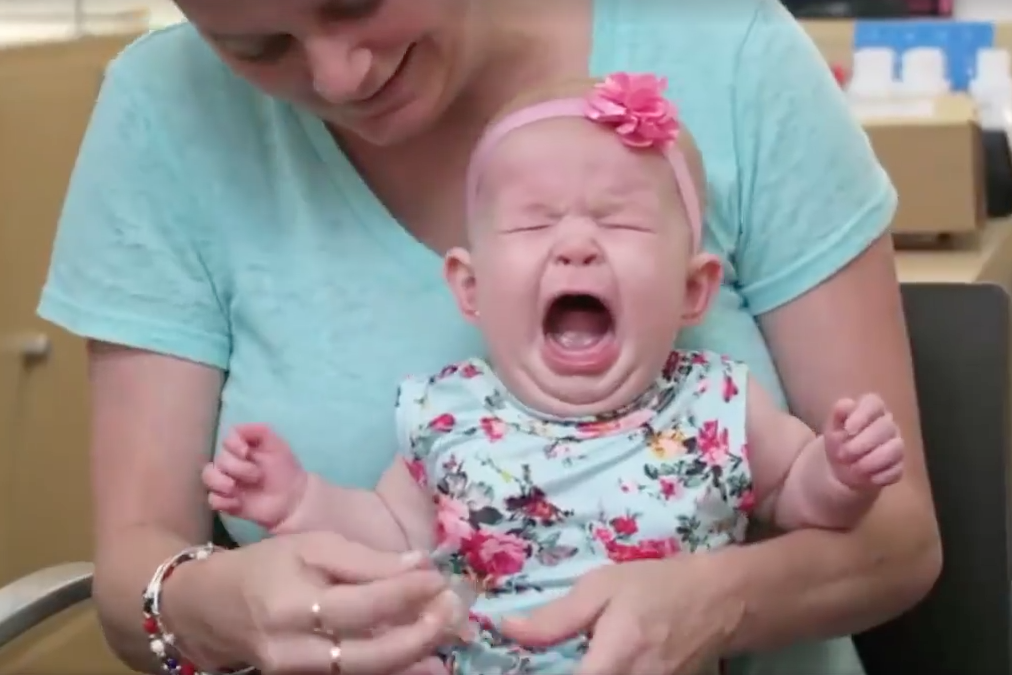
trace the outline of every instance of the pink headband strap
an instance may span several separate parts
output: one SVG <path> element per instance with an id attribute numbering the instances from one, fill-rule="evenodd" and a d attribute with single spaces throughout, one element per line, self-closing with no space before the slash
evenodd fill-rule
<path id="1" fill-rule="evenodd" d="M 588 100 L 581 98 L 566 98 L 546 101 L 523 108 L 506 116 L 484 134 L 473 153 L 467 173 L 466 184 L 467 211 L 469 219 L 473 216 L 480 174 L 495 146 L 512 131 L 539 121 L 556 118 L 579 117 L 598 122 L 588 104 Z M 626 144 L 634 148 L 658 148 L 669 161 L 686 210 L 691 232 L 693 250 L 697 250 L 701 244 L 702 220 L 701 203 L 685 157 L 675 142 L 663 143 L 663 140 L 674 140 L 674 133 L 670 139 L 648 139 L 643 142 L 630 142 L 625 138 Z M 622 129 L 616 128 L 619 134 L 625 136 Z"/>

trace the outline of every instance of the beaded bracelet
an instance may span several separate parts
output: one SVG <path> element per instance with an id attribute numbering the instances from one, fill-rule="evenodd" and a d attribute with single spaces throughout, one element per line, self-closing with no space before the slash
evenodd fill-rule
<path id="1" fill-rule="evenodd" d="M 244 675 L 255 672 L 255 668 L 251 667 L 228 671 L 217 674 L 199 671 L 196 666 L 182 655 L 176 643 L 176 636 L 166 629 L 161 618 L 161 600 L 163 584 L 179 566 L 191 561 L 205 559 L 220 549 L 211 543 L 187 548 L 164 562 L 158 567 L 143 593 L 143 626 L 148 639 L 150 649 L 160 663 L 162 672 L 166 675 Z"/>

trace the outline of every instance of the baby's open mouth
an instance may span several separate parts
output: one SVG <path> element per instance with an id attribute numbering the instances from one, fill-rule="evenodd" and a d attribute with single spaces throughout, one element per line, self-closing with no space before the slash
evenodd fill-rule
<path id="1" fill-rule="evenodd" d="M 546 364 L 556 374 L 562 376 L 598 376 L 608 371 L 617 361 L 619 354 L 619 342 L 616 337 L 615 317 L 610 307 L 600 297 L 582 293 L 562 294 L 553 300 L 546 311 L 543 323 L 544 338 L 541 352 Z"/>
<path id="2" fill-rule="evenodd" d="M 577 351 L 592 348 L 605 338 L 612 335 L 614 328 L 614 320 L 611 311 L 599 298 L 588 294 L 566 294 L 558 297 L 550 304 L 544 318 L 543 328 L 545 336 L 563 349 Z"/>

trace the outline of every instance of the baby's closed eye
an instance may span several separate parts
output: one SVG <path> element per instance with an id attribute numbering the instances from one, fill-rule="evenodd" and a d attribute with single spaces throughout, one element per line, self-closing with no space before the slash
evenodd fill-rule
<path id="1" fill-rule="evenodd" d="M 600 224 L 606 229 L 645 233 L 651 233 L 656 232 L 654 228 L 642 223 L 609 221 Z"/>
<path id="2" fill-rule="evenodd" d="M 551 227 L 554 223 L 547 221 L 535 221 L 533 222 L 521 223 L 510 226 L 504 231 L 507 233 L 518 233 L 544 231 Z"/>

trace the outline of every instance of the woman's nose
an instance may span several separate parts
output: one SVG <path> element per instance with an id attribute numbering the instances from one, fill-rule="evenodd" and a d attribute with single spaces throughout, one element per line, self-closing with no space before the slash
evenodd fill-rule
<path id="1" fill-rule="evenodd" d="M 371 50 L 357 45 L 346 37 L 325 33 L 307 39 L 304 47 L 311 75 L 313 86 L 317 94 L 332 104 L 344 103 L 367 94 L 363 88 L 372 65 L 373 56 Z"/>

